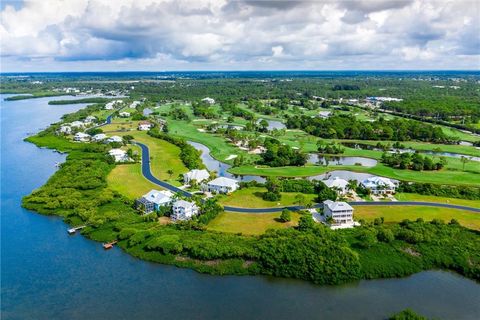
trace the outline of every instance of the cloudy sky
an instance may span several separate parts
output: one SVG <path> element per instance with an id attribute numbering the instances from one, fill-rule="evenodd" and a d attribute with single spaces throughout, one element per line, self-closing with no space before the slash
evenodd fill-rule
<path id="1" fill-rule="evenodd" d="M 2 1 L 0 16 L 1 72 L 27 71 L 174 70 L 247 70 L 310 69 L 321 70 L 354 69 L 480 69 L 480 1 L 411 0 L 323 1 L 171 0 L 54 0 Z"/>

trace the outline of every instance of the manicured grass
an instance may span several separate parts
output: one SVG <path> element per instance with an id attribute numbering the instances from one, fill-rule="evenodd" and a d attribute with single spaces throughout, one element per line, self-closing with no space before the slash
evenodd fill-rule
<path id="1" fill-rule="evenodd" d="M 354 216 L 356 220 L 363 219 L 370 221 L 374 220 L 375 218 L 384 217 L 385 222 L 399 222 L 405 219 L 414 220 L 418 218 L 422 218 L 427 221 L 434 219 L 440 219 L 447 222 L 454 218 L 462 225 L 471 229 L 480 230 L 480 214 L 468 211 L 453 209 L 422 206 L 386 206 L 354 206 Z"/>
<path id="2" fill-rule="evenodd" d="M 120 125 L 118 123 L 114 123 L 107 126 L 105 126 L 107 134 L 120 136 L 127 135 L 132 135 L 136 141 L 146 144 L 149 148 L 151 157 L 150 162 L 152 173 L 158 178 L 175 185 L 182 185 L 177 180 L 180 175 L 189 171 L 180 159 L 180 148 L 166 141 L 149 136 L 146 131 L 131 130 L 133 131 L 112 132 L 113 129 Z M 126 124 L 135 128 L 136 128 L 136 124 Z M 173 171 L 172 175 L 168 174 L 168 169 Z"/>
<path id="3" fill-rule="evenodd" d="M 471 200 L 451 198 L 416 194 L 412 193 L 396 193 L 395 198 L 400 201 L 422 201 L 427 202 L 446 203 L 466 206 L 476 208 L 480 208 L 480 200 Z"/>
<path id="4" fill-rule="evenodd" d="M 281 213 L 257 214 L 245 214 L 241 213 L 223 212 L 207 225 L 207 229 L 217 231 L 233 233 L 241 233 L 247 235 L 255 235 L 262 234 L 269 229 L 277 229 L 296 226 L 301 215 L 293 211 L 291 215 L 292 221 L 285 223 L 280 222 L 277 220 Z"/>
<path id="5" fill-rule="evenodd" d="M 229 171 L 234 174 L 243 175 L 277 176 L 282 177 L 304 177 L 316 175 L 335 170 L 345 170 L 368 173 L 376 175 L 383 176 L 399 180 L 440 184 L 465 185 L 472 185 L 476 186 L 480 185 L 480 174 L 466 171 L 456 171 L 444 169 L 440 171 L 417 171 L 396 169 L 379 164 L 374 167 L 370 168 L 359 166 L 327 166 L 329 167 L 309 165 L 301 167 L 272 167 L 250 166 L 244 166 L 232 168 Z M 466 165 L 466 170 L 477 165 L 473 161 Z"/>
<path id="6" fill-rule="evenodd" d="M 235 207 L 254 208 L 265 208 L 282 206 L 297 205 L 295 198 L 298 193 L 282 193 L 281 201 L 266 201 L 262 199 L 262 194 L 266 192 L 266 188 L 254 187 L 237 190 L 237 191 L 229 195 L 223 196 L 220 201 L 222 205 Z M 310 194 L 304 194 L 306 201 L 313 201 L 316 195 Z"/>
<path id="7" fill-rule="evenodd" d="M 161 190 L 161 187 L 154 184 L 145 179 L 141 173 L 141 164 L 139 163 L 131 164 L 117 165 L 110 173 L 107 177 L 108 186 L 112 189 L 131 199 L 135 199 L 141 196 L 149 191 L 153 189 Z"/>

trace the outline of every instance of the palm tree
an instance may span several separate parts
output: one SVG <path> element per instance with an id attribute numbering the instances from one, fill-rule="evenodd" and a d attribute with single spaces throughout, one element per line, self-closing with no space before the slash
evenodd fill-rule
<path id="1" fill-rule="evenodd" d="M 463 165 L 463 171 L 465 171 L 465 165 L 468 161 L 469 162 L 470 159 L 468 157 L 462 156 L 461 157 L 461 161 Z"/>

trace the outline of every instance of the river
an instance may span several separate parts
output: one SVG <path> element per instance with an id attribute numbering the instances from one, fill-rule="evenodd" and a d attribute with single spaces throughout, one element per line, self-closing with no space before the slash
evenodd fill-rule
<path id="1" fill-rule="evenodd" d="M 56 171 L 54 163 L 64 161 L 65 156 L 50 150 L 38 148 L 31 144 L 22 142 L 27 133 L 36 131 L 59 119 L 62 114 L 76 110 L 83 105 L 68 105 L 50 106 L 46 103 L 53 98 L 44 98 L 4 102 L 3 95 L 0 109 L 1 117 L 1 319 L 146 319 L 150 318 L 179 319 L 380 319 L 408 307 L 426 316 L 444 319 L 480 319 L 480 284 L 450 272 L 436 271 L 423 272 L 407 278 L 363 281 L 341 286 L 318 286 L 302 281 L 256 276 L 213 276 L 200 274 L 191 270 L 139 261 L 116 248 L 105 252 L 100 243 L 88 240 L 80 235 L 70 236 L 66 233 L 67 226 L 58 218 L 44 216 L 22 209 L 20 203 L 22 197 L 43 184 Z"/>

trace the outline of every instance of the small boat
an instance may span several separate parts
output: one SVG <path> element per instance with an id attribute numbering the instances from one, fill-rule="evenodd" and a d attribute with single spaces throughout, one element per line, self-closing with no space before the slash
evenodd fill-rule
<path id="1" fill-rule="evenodd" d="M 74 227 L 67 230 L 68 234 L 73 235 L 71 234 L 75 234 L 77 230 L 80 230 L 86 227 L 86 225 L 84 225 L 82 226 Z"/>
<path id="2" fill-rule="evenodd" d="M 108 243 L 104 243 L 103 246 L 103 248 L 106 250 L 113 248 L 114 244 L 118 243 L 117 242 L 116 240 Z"/>

